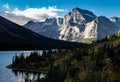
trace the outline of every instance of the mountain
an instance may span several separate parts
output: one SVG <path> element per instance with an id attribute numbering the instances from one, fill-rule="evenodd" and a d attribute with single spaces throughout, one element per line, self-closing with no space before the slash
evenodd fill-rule
<path id="1" fill-rule="evenodd" d="M 101 16 L 97 18 L 96 21 L 98 25 L 97 29 L 98 27 L 97 31 L 98 33 L 97 38 L 101 39 L 105 37 L 107 35 L 112 35 L 118 31 L 118 28 L 115 23 L 112 22 L 107 18 L 103 16 Z"/>
<path id="2" fill-rule="evenodd" d="M 98 17 L 94 20 L 86 24 L 85 28 L 86 28 L 84 32 L 84 38 L 94 38 L 101 39 L 106 37 L 106 35 L 112 35 L 119 30 L 118 29 L 118 28 L 115 23 L 111 22 L 109 19 L 104 16 L 99 16 L 101 17 Z"/>
<path id="3" fill-rule="evenodd" d="M 114 23 L 115 23 L 117 27 L 120 27 L 120 18 L 116 17 L 111 17 L 109 20 Z"/>
<path id="4" fill-rule="evenodd" d="M 37 33 L 41 33 L 39 34 L 52 38 L 56 39 L 59 32 L 59 28 L 58 23 L 57 23 L 60 18 L 58 20 L 54 18 L 49 18 L 51 19 L 47 19 L 43 22 L 38 22 L 30 21 L 24 26 L 31 30 Z"/>
<path id="5" fill-rule="evenodd" d="M 96 17 L 92 12 L 78 8 L 74 8 L 73 10 L 72 8 L 72 11 L 68 13 L 68 14 L 64 16 L 64 23 L 62 27 L 61 26 L 61 31 L 60 31 L 58 39 L 67 40 L 76 41 L 80 39 L 78 38 L 83 38 L 83 36 L 82 36 L 85 29 L 85 24 L 96 18 Z"/>
<path id="6" fill-rule="evenodd" d="M 62 18 L 55 18 L 47 19 L 43 22 L 34 22 L 25 24 L 24 27 L 34 31 L 35 32 L 51 38 L 63 40 L 70 41 L 74 41 L 86 43 L 90 43 L 95 40 L 104 38 L 105 37 L 108 35 L 111 35 L 118 31 L 120 28 L 120 18 L 115 17 L 111 18 L 110 19 L 104 16 L 100 16 L 98 17 L 93 13 L 90 11 L 82 9 L 75 7 L 77 8 L 73 8 L 72 11 L 67 14 Z"/>
<path id="7" fill-rule="evenodd" d="M 65 22 L 68 22 L 68 20 L 70 24 L 71 22 L 71 26 L 73 23 L 73 25 L 75 24 L 79 24 L 92 21 L 92 20 L 96 18 L 96 14 L 95 16 L 91 11 L 81 9 L 76 7 L 77 8 L 73 8 L 71 12 L 70 12 L 66 15 L 65 15 L 64 19 L 65 17 Z"/>
<path id="8" fill-rule="evenodd" d="M 42 36 L 27 29 L 12 22 L 0 16 L 0 50 L 29 50 L 33 49 L 31 50 L 40 49 L 52 49 L 65 48 L 69 48 L 81 46 L 85 46 L 87 44 L 69 42 L 57 40 L 52 39 Z"/>
<path id="9" fill-rule="evenodd" d="M 47 19 L 43 22 L 32 22 L 30 21 L 26 24 L 23 26 L 35 32 L 48 37 L 56 39 L 64 40 L 75 41 L 79 40 L 79 38 L 83 38 L 82 34 L 85 29 L 85 24 L 91 21 L 92 20 L 93 20 L 98 16 L 94 15 L 91 11 L 84 10 L 79 8 L 74 8 L 74 9 L 62 18 L 53 18 Z"/>

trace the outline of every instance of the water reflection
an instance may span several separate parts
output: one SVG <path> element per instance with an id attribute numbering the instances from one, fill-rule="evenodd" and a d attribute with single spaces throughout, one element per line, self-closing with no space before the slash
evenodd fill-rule
<path id="1" fill-rule="evenodd" d="M 23 71 L 13 70 L 12 68 L 12 74 L 13 72 L 15 76 L 22 76 L 22 77 L 24 81 L 25 82 L 31 82 L 38 81 L 38 82 L 45 79 L 46 74 L 44 73 L 38 72 L 40 73 L 34 72 Z"/>
<path id="2" fill-rule="evenodd" d="M 25 82 L 25 72 L 20 72 L 14 71 L 10 69 L 6 68 L 6 66 L 10 65 L 12 62 L 13 56 L 17 55 L 15 54 L 20 55 L 22 53 L 24 53 L 25 56 L 27 56 L 32 52 L 34 51 L 0 51 L 0 82 Z M 29 79 L 33 79 L 33 76 L 34 76 L 35 79 L 37 79 L 37 75 L 31 75 L 33 74 L 31 72 L 29 77 L 31 78 Z M 42 51 L 41 51 L 36 51 L 39 52 L 41 55 Z M 39 76 L 43 75 L 41 74 L 43 73 L 39 74 Z M 44 78 L 45 76 L 43 72 Z M 32 82 L 34 82 L 33 80 Z"/>

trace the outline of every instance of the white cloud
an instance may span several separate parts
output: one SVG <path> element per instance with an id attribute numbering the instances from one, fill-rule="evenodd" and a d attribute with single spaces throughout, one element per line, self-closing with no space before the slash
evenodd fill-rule
<path id="1" fill-rule="evenodd" d="M 63 9 L 59 9 L 55 6 L 50 7 L 46 8 L 48 7 L 34 8 L 26 7 L 26 9 L 22 10 L 21 10 L 18 8 L 10 9 L 9 5 L 7 4 L 3 5 L 3 7 L 7 10 L 5 10 L 3 14 L 2 12 L 2 16 L 3 16 L 16 23 L 22 25 L 29 21 L 30 20 L 38 21 L 42 21 L 46 19 L 46 18 L 59 17 L 61 17 L 57 14 L 60 12 L 64 12 L 67 11 Z"/>
<path id="2" fill-rule="evenodd" d="M 2 6 L 5 10 L 10 10 L 9 4 L 8 3 Z"/>

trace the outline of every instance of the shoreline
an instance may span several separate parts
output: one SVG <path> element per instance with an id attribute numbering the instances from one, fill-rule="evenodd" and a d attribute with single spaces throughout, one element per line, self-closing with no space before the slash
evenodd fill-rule
<path id="1" fill-rule="evenodd" d="M 26 72 L 26 71 L 30 72 L 39 73 L 43 73 L 47 74 L 49 70 L 39 71 L 41 70 L 29 69 L 23 69 L 15 68 L 10 65 L 9 65 L 7 66 L 6 67 L 6 68 L 11 69 L 17 71 L 21 71 Z"/>

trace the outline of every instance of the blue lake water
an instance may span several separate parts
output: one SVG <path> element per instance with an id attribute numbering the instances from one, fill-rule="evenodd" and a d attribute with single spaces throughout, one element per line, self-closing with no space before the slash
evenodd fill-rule
<path id="1" fill-rule="evenodd" d="M 12 59 L 14 55 L 15 56 L 16 53 L 18 55 L 23 52 L 24 53 L 26 54 L 24 55 L 28 55 L 33 51 L 0 51 L 0 82 L 24 82 L 25 75 L 20 73 L 16 76 L 12 71 L 11 69 L 6 68 L 6 66 L 12 63 Z M 31 78 L 33 78 L 32 74 L 30 77 Z M 35 77 L 34 78 L 35 80 Z"/>

